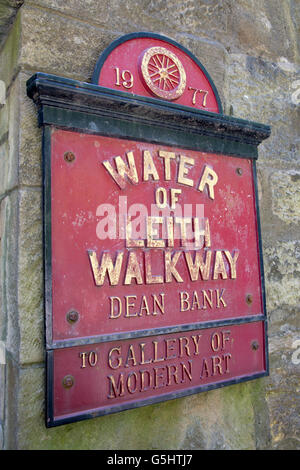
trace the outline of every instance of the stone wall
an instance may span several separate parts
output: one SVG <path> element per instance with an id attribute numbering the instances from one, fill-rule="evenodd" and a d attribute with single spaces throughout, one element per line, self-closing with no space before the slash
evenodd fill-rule
<path id="1" fill-rule="evenodd" d="M 0 272 L 0 448 L 9 449 L 300 449 L 300 330 L 299 326 L 300 294 L 300 194 L 299 105 L 300 99 L 299 30 L 300 9 L 298 0 L 34 0 L 16 1 L 0 0 L 0 18 L 4 19 L 0 58 Z M 225 114 L 265 123 L 272 126 L 272 135 L 259 148 L 258 173 L 269 326 L 270 376 L 265 378 L 151 406 L 46 430 L 44 423 L 44 321 L 43 317 L 41 131 L 37 126 L 37 114 L 33 103 L 26 95 L 26 81 L 35 72 L 40 71 L 89 82 L 95 65 L 102 50 L 120 35 L 135 31 L 148 31 L 161 33 L 174 39 L 191 50 L 207 69 L 220 93 Z"/>

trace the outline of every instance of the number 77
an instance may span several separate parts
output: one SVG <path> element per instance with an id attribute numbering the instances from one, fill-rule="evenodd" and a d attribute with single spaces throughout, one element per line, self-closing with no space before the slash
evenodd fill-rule
<path id="1" fill-rule="evenodd" d="M 202 93 L 204 93 L 202 104 L 203 107 L 206 107 L 206 103 L 208 92 L 208 91 L 203 90 L 190 87 L 187 89 L 194 91 L 192 101 L 193 104 L 196 104 L 196 98 L 197 92 Z"/>

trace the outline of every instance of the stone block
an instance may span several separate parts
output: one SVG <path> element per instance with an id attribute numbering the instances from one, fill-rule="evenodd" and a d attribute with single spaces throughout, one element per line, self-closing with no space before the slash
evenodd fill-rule
<path id="1" fill-rule="evenodd" d="M 207 0 L 203 3 L 196 0 L 188 0 L 181 2 L 174 0 L 132 0 L 121 4 L 119 0 L 105 0 L 98 2 L 91 0 L 79 0 L 75 2 L 71 0 L 36 0 L 34 4 L 51 9 L 65 15 L 70 15 L 106 29 L 109 24 L 110 31 L 119 31 L 119 35 L 135 31 L 149 31 L 162 32 L 166 35 L 172 35 L 175 31 L 184 33 L 188 32 L 197 36 L 201 30 L 201 35 L 213 39 L 226 31 L 227 17 L 230 12 L 228 7 L 231 3 L 227 0 Z"/>
<path id="2" fill-rule="evenodd" d="M 264 262 L 266 286 L 267 310 L 271 317 L 270 319 L 272 323 L 272 312 L 281 309 L 284 316 L 281 323 L 288 323 L 292 320 L 290 309 L 299 310 L 300 298 L 299 282 L 300 272 L 299 268 L 300 256 L 300 245 L 299 241 L 280 241 L 274 242 L 270 245 L 266 243 L 264 245 Z"/>
<path id="3" fill-rule="evenodd" d="M 4 282 L 5 274 L 5 255 L 6 251 L 5 236 L 5 223 L 6 205 L 7 201 L 3 198 L 0 202 L 0 340 L 5 339 L 6 329 L 6 325 L 5 294 Z"/>
<path id="4" fill-rule="evenodd" d="M 20 13 L 19 11 L 14 21 L 13 27 L 11 28 L 7 37 L 4 44 L 3 48 L 0 53 L 0 79 L 4 81 L 6 85 L 6 89 L 9 86 L 13 78 L 17 71 L 18 65 L 19 54 L 20 46 L 21 26 L 20 19 Z M 0 33 L 0 39 L 1 37 L 1 31 Z"/>
<path id="5" fill-rule="evenodd" d="M 5 219 L 5 228 L 1 242 L 3 248 L 4 256 L 1 260 L 2 284 L 1 294 L 2 300 L 2 321 L 1 328 L 3 337 L 6 337 L 6 348 L 15 360 L 25 364 L 27 363 L 40 362 L 44 360 L 43 311 L 43 263 L 42 238 L 41 190 L 26 190 L 19 191 L 15 190 L 2 201 L 1 210 Z"/>
<path id="6" fill-rule="evenodd" d="M 86 81 L 90 81 L 96 63 L 100 54 L 119 34 L 110 32 L 77 20 L 72 18 L 54 14 L 50 11 L 24 5 L 21 10 L 22 16 L 22 46 L 20 56 L 20 64 L 22 68 L 44 72 Z"/>
<path id="7" fill-rule="evenodd" d="M 272 191 L 272 209 L 274 214 L 287 224 L 300 224 L 300 171 L 291 170 L 289 171 L 277 171 L 272 174 L 270 180 Z"/>
<path id="8" fill-rule="evenodd" d="M 0 137 L 0 195 L 4 194 L 8 191 L 17 186 L 18 182 L 18 153 L 19 131 L 19 91 L 18 80 L 16 79 L 12 84 L 5 104 L 0 111 L 2 119 L 2 134 Z"/>
<path id="9" fill-rule="evenodd" d="M 19 132 L 19 184 L 29 186 L 42 186 L 42 129 L 38 127 L 37 109 L 32 100 L 26 95 L 26 82 L 32 74 L 20 73 L 18 78 L 19 82 L 19 93 L 20 113 L 19 117 L 20 121 Z"/>
<path id="10" fill-rule="evenodd" d="M 272 2 L 265 0 L 258 2 L 250 2 L 247 0 L 230 0 L 227 28 L 228 36 L 227 34 L 228 46 L 232 52 L 242 51 L 252 56 L 261 57 L 274 60 L 282 56 L 287 58 L 291 61 L 296 61 L 298 57 L 297 44 L 297 34 L 293 25 L 290 20 L 290 2 L 286 0 L 272 0 Z"/>
<path id="11" fill-rule="evenodd" d="M 44 423 L 45 392 L 44 387 L 44 367 L 27 367 L 20 371 L 19 397 L 20 401 L 18 440 L 20 449 L 35 450 L 39 449 L 84 450 L 124 450 L 155 449 L 159 450 L 176 449 L 216 449 L 253 449 L 257 446 L 265 449 L 268 437 L 266 411 L 261 382 L 241 384 L 180 399 L 174 400 L 97 418 L 61 426 L 54 429 L 46 429 Z M 257 444 L 255 425 L 256 413 L 260 418 L 261 435 Z M 224 434 L 224 427 L 229 431 Z"/>
<path id="12" fill-rule="evenodd" d="M 272 436 L 273 448 L 278 450 L 283 449 L 300 449 L 299 443 L 300 437 L 300 409 L 299 394 L 300 390 L 299 383 L 299 363 L 295 359 L 300 357 L 300 350 L 299 321 L 298 322 L 298 329 L 294 331 L 283 332 L 282 329 L 275 335 L 271 337 L 269 342 L 270 362 L 270 375 L 267 382 L 267 400 L 270 416 L 270 428 Z"/>
<path id="13" fill-rule="evenodd" d="M 44 338 L 43 329 L 44 323 L 43 300 L 43 261 L 42 238 L 42 213 L 41 190 L 26 189 L 20 191 L 19 202 L 19 244 L 18 249 L 19 253 L 18 272 L 18 303 L 20 338 L 20 362 L 24 364 L 36 362 L 40 362 L 44 360 Z"/>
<path id="14" fill-rule="evenodd" d="M 19 324 L 17 310 L 18 312 L 17 278 L 18 280 L 18 259 L 17 255 L 18 237 L 18 196 L 17 191 L 13 191 L 2 200 L 1 207 L 1 211 L 3 211 L 4 229 L 2 233 L 2 242 L 3 256 L 1 261 L 2 275 L 2 304 L 1 308 L 3 315 L 2 338 L 6 338 L 6 349 L 16 361 L 19 356 Z"/>
<path id="15" fill-rule="evenodd" d="M 296 68 L 283 69 L 282 64 L 270 62 L 241 54 L 228 54 L 228 102 L 232 107 L 234 116 L 271 125 L 271 136 L 259 146 L 259 158 L 265 164 L 272 165 L 281 162 L 289 162 L 294 166 L 300 164 L 298 151 L 299 147 L 299 108 L 293 101 L 292 97 L 293 91 L 292 84 L 298 80 L 300 70 Z"/>

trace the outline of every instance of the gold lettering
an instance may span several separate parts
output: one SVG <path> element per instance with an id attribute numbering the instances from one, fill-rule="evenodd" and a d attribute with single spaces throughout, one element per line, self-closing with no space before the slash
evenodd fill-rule
<path id="1" fill-rule="evenodd" d="M 134 239 L 131 238 L 132 234 L 132 228 L 131 217 L 129 216 L 127 216 L 126 225 L 126 247 L 144 247 L 144 240 Z"/>
<path id="2" fill-rule="evenodd" d="M 188 360 L 189 367 L 189 371 L 187 368 L 185 364 L 184 363 L 180 363 L 180 364 L 182 367 L 182 378 L 181 383 L 184 383 L 185 381 L 184 374 L 186 374 L 186 375 L 191 382 L 192 378 L 192 361 L 190 360 Z"/>
<path id="3" fill-rule="evenodd" d="M 198 310 L 202 308 L 201 307 L 200 305 L 198 296 L 197 291 L 194 291 L 193 293 L 193 297 L 191 306 L 191 310 L 194 310 L 196 307 Z"/>
<path id="4" fill-rule="evenodd" d="M 190 350 L 188 344 L 189 346 L 189 338 L 185 337 L 179 337 L 179 357 L 183 357 L 183 352 L 185 349 L 186 355 L 190 357 Z M 185 343 L 183 346 L 183 341 L 185 341 Z"/>
<path id="5" fill-rule="evenodd" d="M 137 388 L 137 374 L 134 372 L 132 372 L 128 375 L 127 380 L 127 389 L 130 394 L 132 394 L 136 392 Z M 131 378 L 134 377 L 134 381 L 133 386 L 132 388 Z"/>
<path id="6" fill-rule="evenodd" d="M 135 366 L 137 364 L 135 356 L 134 348 L 132 344 L 131 344 L 128 349 L 127 357 L 124 365 L 125 367 L 129 367 L 129 361 L 132 361 L 132 364 L 130 365 Z"/>
<path id="7" fill-rule="evenodd" d="M 157 294 L 151 294 L 153 298 L 153 315 L 157 315 L 156 307 L 158 307 L 163 315 L 165 312 L 165 298 L 164 300 L 165 294 L 163 293 L 161 293 L 159 294 L 161 298 L 161 302 L 160 303 L 156 295 Z"/>
<path id="8" fill-rule="evenodd" d="M 130 303 L 131 298 L 132 299 L 136 300 L 138 298 L 134 295 L 127 295 L 129 296 L 125 296 L 125 307 L 126 312 L 125 313 L 125 317 L 134 317 L 138 315 L 138 313 L 136 312 L 132 314 L 130 314 L 130 308 L 134 307 L 135 305 L 135 303 Z"/>
<path id="9" fill-rule="evenodd" d="M 168 247 L 173 247 L 174 245 L 174 230 L 173 217 L 167 217 L 167 231 L 168 243 Z"/>
<path id="10" fill-rule="evenodd" d="M 228 250 L 224 250 L 225 255 L 230 265 L 231 275 L 231 279 L 236 279 L 237 276 L 236 267 L 237 260 L 239 255 L 239 251 L 238 250 L 234 251 L 234 253 L 233 258 L 231 254 Z"/>
<path id="11" fill-rule="evenodd" d="M 165 188 L 161 187 L 160 187 L 156 189 L 155 194 L 155 202 L 158 208 L 163 209 L 167 207 L 167 192 Z M 161 196 L 162 194 L 162 198 Z"/>
<path id="12" fill-rule="evenodd" d="M 203 357 L 202 368 L 200 375 L 200 379 L 204 378 L 203 377 L 203 373 L 205 373 L 207 378 L 209 375 L 209 368 L 207 363 L 207 359 Z"/>
<path id="13" fill-rule="evenodd" d="M 217 374 L 216 370 L 217 371 L 218 369 L 218 373 L 221 375 L 223 374 L 222 370 L 221 361 L 221 357 L 217 356 L 212 356 L 212 374 L 213 376 Z"/>
<path id="14" fill-rule="evenodd" d="M 156 341 L 152 341 L 152 342 L 154 346 L 154 359 L 153 361 L 154 363 L 163 361 L 166 359 L 163 357 L 158 358 L 158 342 Z"/>
<path id="15" fill-rule="evenodd" d="M 189 272 L 192 281 L 197 281 L 199 274 L 199 269 L 203 280 L 208 280 L 210 271 L 212 253 L 209 249 L 207 252 L 206 250 L 205 264 L 203 260 L 203 255 L 200 251 L 196 251 L 193 262 L 191 252 L 186 252 L 184 253 Z"/>
<path id="16" fill-rule="evenodd" d="M 80 354 L 79 352 L 79 357 L 82 358 L 82 363 L 81 368 L 85 368 L 86 366 L 86 361 L 87 353 L 85 352 L 81 352 Z"/>
<path id="17" fill-rule="evenodd" d="M 216 172 L 211 168 L 206 165 L 205 166 L 204 171 L 199 184 L 198 190 L 202 193 L 206 185 L 208 186 L 208 194 L 211 199 L 214 199 L 214 187 L 218 181 L 218 176 Z"/>
<path id="18" fill-rule="evenodd" d="M 156 181 L 159 180 L 159 176 L 156 168 L 151 155 L 150 151 L 144 149 L 143 154 L 143 179 L 144 181 L 148 181 L 151 175 L 152 179 Z"/>
<path id="19" fill-rule="evenodd" d="M 221 343 L 221 339 L 219 334 L 218 332 L 214 332 L 211 337 L 211 347 L 213 351 L 218 351 L 220 348 Z"/>
<path id="20" fill-rule="evenodd" d="M 150 389 L 152 385 L 152 377 L 149 371 L 147 370 L 140 370 L 141 382 L 141 390 L 139 391 L 146 391 Z M 145 374 L 147 375 L 148 379 L 148 384 L 149 385 L 145 386 Z"/>
<path id="21" fill-rule="evenodd" d="M 103 161 L 103 165 L 120 188 L 123 189 L 126 187 L 126 183 L 125 176 L 132 184 L 136 184 L 139 182 L 134 156 L 132 151 L 126 153 L 127 157 L 128 164 L 126 164 L 120 156 L 114 158 L 116 166 L 117 171 L 114 169 L 109 161 Z"/>
<path id="22" fill-rule="evenodd" d="M 158 155 L 158 156 L 163 158 L 164 160 L 164 164 L 165 180 L 171 180 L 171 172 L 170 161 L 173 159 L 175 159 L 175 153 L 161 150 L 159 150 Z"/>
<path id="23" fill-rule="evenodd" d="M 141 273 L 139 264 L 137 260 L 136 253 L 132 250 L 129 254 L 128 258 L 128 262 L 124 284 L 127 285 L 131 284 L 132 280 L 132 279 L 136 279 L 136 283 L 139 284 L 143 284 L 142 274 Z"/>
<path id="24" fill-rule="evenodd" d="M 178 200 L 177 194 L 178 195 L 182 193 L 182 191 L 181 189 L 177 189 L 171 188 L 170 192 L 171 196 L 171 209 L 175 209 L 176 207 L 176 203 Z"/>
<path id="25" fill-rule="evenodd" d="M 147 250 L 144 254 L 145 258 L 145 268 L 146 280 L 146 284 L 152 284 L 163 283 L 163 276 L 157 275 L 152 275 L 151 255 L 152 254 L 148 251 Z"/>
<path id="26" fill-rule="evenodd" d="M 205 309 L 207 308 L 205 304 L 206 301 L 211 309 L 212 307 L 213 309 L 213 299 L 212 297 L 213 291 L 212 289 L 208 289 L 210 293 L 210 298 L 208 295 L 205 289 L 201 291 L 203 295 L 203 309 Z"/>
<path id="27" fill-rule="evenodd" d="M 157 237 L 158 235 L 158 229 L 153 227 L 153 224 L 163 224 L 163 217 L 152 216 L 148 216 L 147 219 L 147 247 L 162 247 L 166 246 L 164 240 L 160 239 L 155 239 L 152 237 Z"/>
<path id="28" fill-rule="evenodd" d="M 140 316 L 142 316 L 143 315 L 142 310 L 145 310 L 146 311 L 146 315 L 150 315 L 150 313 L 147 300 L 146 295 L 143 295 L 141 302 L 140 310 L 139 315 Z"/>
<path id="29" fill-rule="evenodd" d="M 181 254 L 180 250 L 174 253 L 173 258 L 170 251 L 166 251 L 165 254 L 165 282 L 171 282 L 172 280 L 172 275 L 173 275 L 177 282 L 183 282 L 183 280 L 179 274 L 175 267 Z"/>
<path id="30" fill-rule="evenodd" d="M 200 339 L 202 335 L 200 334 L 199 334 L 196 336 L 192 335 L 192 337 L 195 347 L 195 351 L 194 355 L 198 355 L 199 353 L 199 345 Z"/>
<path id="31" fill-rule="evenodd" d="M 177 340 L 173 338 L 171 339 L 167 339 L 165 340 L 166 346 L 166 360 L 176 358 L 176 354 L 169 355 L 170 350 L 171 351 L 174 351 L 174 344 L 176 341 Z"/>
<path id="32" fill-rule="evenodd" d="M 108 354 L 108 363 L 110 368 L 113 369 L 117 369 L 122 365 L 121 348 L 122 347 L 115 347 L 111 349 Z M 116 358 L 117 359 L 117 363 L 114 367 L 113 362 Z M 117 352 L 117 354 L 115 354 L 113 353 Z M 114 357 L 112 357 L 113 355 L 114 354 Z"/>
<path id="33" fill-rule="evenodd" d="M 166 385 L 168 385 L 168 386 L 172 384 L 171 378 L 173 377 L 174 379 L 174 383 L 178 384 L 179 383 L 178 376 L 178 369 L 176 365 L 168 365 L 166 366 L 167 370 L 167 381 Z M 173 371 L 171 370 L 172 368 L 173 370 Z"/>
<path id="34" fill-rule="evenodd" d="M 145 361 L 145 354 L 144 349 L 146 345 L 146 343 L 139 343 L 141 354 L 141 361 L 140 363 L 141 365 L 148 364 L 152 363 L 152 359 L 150 359 L 147 361 Z"/>
<path id="35" fill-rule="evenodd" d="M 225 363 L 225 373 L 230 373 L 229 368 L 229 359 L 231 359 L 232 355 L 229 353 L 227 353 L 223 355 L 223 356 Z"/>
<path id="36" fill-rule="evenodd" d="M 195 248 L 210 247 L 211 245 L 210 231 L 209 222 L 208 218 L 200 219 L 196 217 L 194 219 L 195 247 Z M 202 221 L 202 225 L 204 222 L 204 228 L 200 229 L 200 224 L 200 220 Z"/>
<path id="37" fill-rule="evenodd" d="M 186 246 L 187 244 L 187 240 L 186 225 L 192 223 L 192 219 L 189 217 L 175 217 L 175 222 L 179 224 L 180 225 L 181 235 L 181 246 Z"/>
<path id="38" fill-rule="evenodd" d="M 118 297 L 116 297 L 112 296 L 114 297 L 109 297 L 110 301 L 110 306 L 111 306 L 110 310 L 110 314 L 109 318 L 117 318 L 121 316 L 122 312 L 122 303 L 120 298 Z M 115 306 L 115 301 L 117 301 L 118 305 L 118 307 Z"/>
<path id="39" fill-rule="evenodd" d="M 229 341 L 230 341 L 229 334 L 230 336 L 231 332 L 230 330 L 224 330 L 226 331 L 222 331 L 222 340 L 223 348 L 224 350 L 226 346 L 226 342 Z"/>
<path id="40" fill-rule="evenodd" d="M 95 284 L 99 286 L 103 285 L 105 278 L 106 273 L 108 273 L 109 280 L 111 285 L 117 285 L 119 282 L 120 274 L 122 266 L 124 253 L 119 251 L 117 254 L 115 263 L 114 265 L 109 252 L 103 252 L 100 267 L 98 262 L 96 252 L 92 250 L 88 250 L 88 254 L 94 278 Z"/>
<path id="41" fill-rule="evenodd" d="M 222 254 L 222 251 L 218 250 L 217 250 L 215 254 L 215 263 L 214 268 L 213 279 L 218 279 L 218 276 L 221 275 L 222 277 L 222 279 L 227 279 L 227 275 L 225 266 Z"/>
<path id="42" fill-rule="evenodd" d="M 109 380 L 109 393 L 107 397 L 108 398 L 115 398 L 118 396 L 124 396 L 124 374 L 122 373 L 120 373 L 119 377 L 118 384 L 116 385 L 114 377 L 111 375 L 107 376 Z"/>
<path id="43" fill-rule="evenodd" d="M 189 169 L 184 165 L 188 164 L 186 165 L 194 166 L 195 161 L 193 160 L 195 159 L 182 155 L 180 155 L 180 159 L 178 173 L 178 175 L 177 182 L 189 186 L 193 186 L 195 182 L 191 179 L 186 177 L 187 173 L 188 175 Z"/>
<path id="44" fill-rule="evenodd" d="M 154 389 L 160 388 L 164 386 L 166 384 L 162 383 L 159 383 L 160 380 L 164 378 L 164 376 L 162 372 L 165 368 L 164 366 L 159 366 L 161 367 L 154 367 Z M 161 371 L 160 373 L 158 372 Z"/>
<path id="45" fill-rule="evenodd" d="M 217 303 L 216 307 L 219 308 L 220 308 L 220 302 L 222 302 L 223 306 L 226 307 L 227 305 L 224 300 L 222 296 L 224 295 L 225 289 L 221 289 L 221 293 L 219 293 L 219 289 L 216 289 L 216 295 Z"/>
<path id="46" fill-rule="evenodd" d="M 180 311 L 188 311 L 190 308 L 190 304 L 188 298 L 189 300 L 189 294 L 185 291 L 179 293 L 180 295 Z M 185 305 L 187 305 L 186 309 L 185 306 Z"/>

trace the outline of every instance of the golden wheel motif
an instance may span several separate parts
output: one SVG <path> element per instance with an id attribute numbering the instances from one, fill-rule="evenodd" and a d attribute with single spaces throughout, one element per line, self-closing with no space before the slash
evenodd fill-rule
<path id="1" fill-rule="evenodd" d="M 184 92 L 186 85 L 186 74 L 181 62 L 175 54 L 163 47 L 152 47 L 143 52 L 141 64 L 141 70 L 142 76 L 146 85 L 155 95 L 168 100 L 174 100 L 180 97 Z"/>

